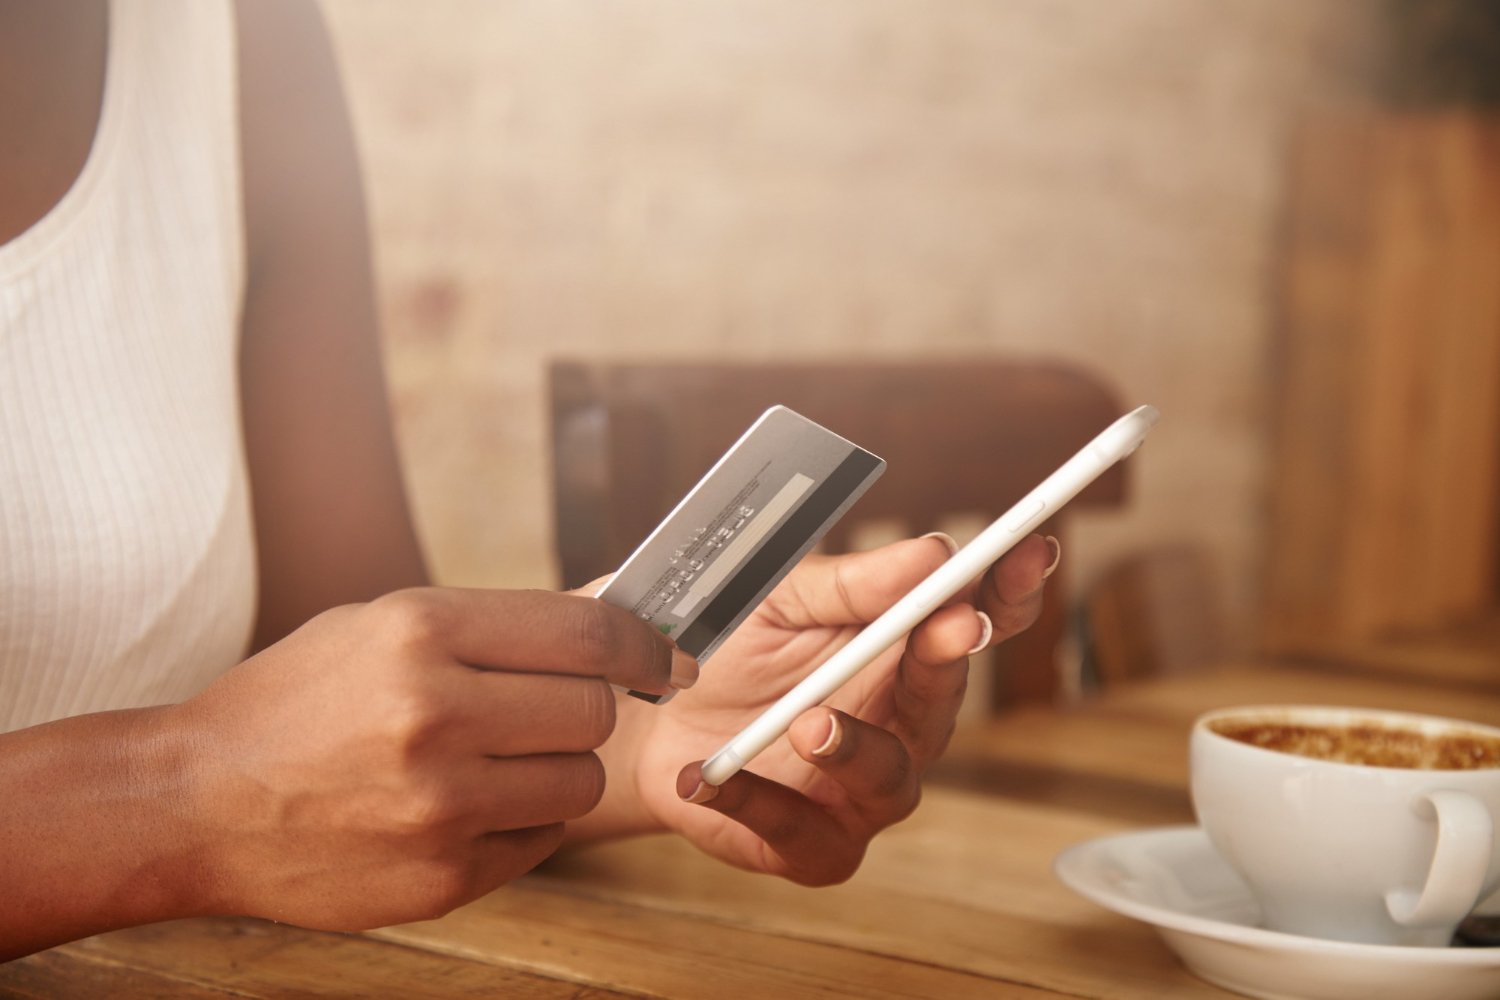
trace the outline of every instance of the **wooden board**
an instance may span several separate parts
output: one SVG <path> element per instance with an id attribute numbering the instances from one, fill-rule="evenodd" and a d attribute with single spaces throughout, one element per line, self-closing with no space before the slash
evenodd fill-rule
<path id="1" fill-rule="evenodd" d="M 674 837 L 659 837 L 590 847 L 556 859 L 542 870 L 437 921 L 393 927 L 365 936 L 324 934 L 244 919 L 189 920 L 107 934 L 0 967 L 0 994 L 16 996 L 281 996 L 342 995 L 573 997 L 1011 997 L 1026 1000 L 1063 996 L 1124 1000 L 1225 996 L 1185 971 L 1151 929 L 1071 895 L 1052 875 L 1052 860 L 1066 847 L 1111 832 L 1185 819 L 1186 743 L 1189 724 L 1202 711 L 1231 704 L 1299 702 L 1400 708 L 1500 723 L 1500 694 L 1264 664 L 1247 664 L 1196 676 L 1179 676 L 1113 690 L 1099 703 L 1068 711 L 1028 710 L 991 721 L 954 749 L 988 762 L 994 773 L 1027 768 L 1084 783 L 1106 795 L 1060 797 L 1043 785 L 1014 787 L 1010 799 L 932 786 L 915 816 L 874 840 L 862 870 L 845 885 L 814 890 L 724 867 Z M 1119 803 L 1143 798 L 1159 812 L 1122 815 Z"/>
<path id="2" fill-rule="evenodd" d="M 1198 715 L 1217 708 L 1254 704 L 1296 704 L 1341 705 L 1399 710 L 1465 719 L 1489 725 L 1500 725 L 1500 694 L 1488 694 L 1461 688 L 1425 684 L 1409 679 L 1376 677 L 1304 667 L 1263 664 L 1229 668 L 1188 677 L 1140 685 L 1113 693 L 1100 710 L 1104 716 L 1157 718 L 1177 723 L 1185 735 L 1187 725 Z"/>
<path id="3" fill-rule="evenodd" d="M 207 997 L 394 996 L 420 998 L 499 996 L 521 1000 L 600 1000 L 620 995 L 603 989 L 580 990 L 576 984 L 534 974 L 378 942 L 357 936 L 317 932 L 245 918 L 218 918 L 168 922 L 101 935 L 0 966 L 0 994 L 45 997 Z"/>
<path id="4" fill-rule="evenodd" d="M 701 996 L 716 992 L 704 977 L 728 968 L 754 978 L 736 981 L 741 995 L 1032 996 L 1047 990 L 1071 996 L 1131 998 L 1217 997 L 1223 994 L 1186 973 L 1149 928 L 1103 910 L 1071 894 L 1051 875 L 1052 858 L 1071 844 L 1123 828 L 1114 820 L 934 788 L 915 817 L 876 839 L 860 872 L 846 885 L 815 890 L 726 868 L 672 837 L 593 847 L 553 864 L 550 870 L 435 921 L 377 932 L 382 938 L 653 996 Z M 529 937 L 519 932 L 539 919 L 546 930 Z M 627 923 L 620 907 L 635 908 Z"/>
<path id="5" fill-rule="evenodd" d="M 1300 652 L 1302 656 L 1352 669 L 1400 678 L 1428 680 L 1500 693 L 1500 611 L 1492 611 L 1475 619 L 1450 628 L 1403 633 L 1377 639 L 1332 639 L 1305 643 Z"/>
<path id="6" fill-rule="evenodd" d="M 58 949 L 0 965 L 0 997 L 37 998 L 109 997 L 113 1000 L 142 1000 L 167 996 L 191 1000 L 218 1000 L 245 995 L 125 965 L 99 962 Z"/>
<path id="7" fill-rule="evenodd" d="M 1395 630 L 1441 628 L 1494 605 L 1500 480 L 1500 124 L 1455 114 L 1401 116 L 1373 112 L 1320 117 L 1306 124 L 1295 143 L 1282 282 L 1283 320 L 1275 375 L 1279 425 L 1267 583 L 1266 641 L 1274 652 L 1297 653 L 1316 641 L 1374 638 Z"/>
<path id="8" fill-rule="evenodd" d="M 623 991 L 661 997 L 754 996 L 758 998 L 849 997 L 894 998 L 1007 996 L 1037 998 L 1053 994 L 1020 986 L 999 994 L 994 980 L 924 962 L 912 963 L 750 924 L 721 922 L 713 910 L 680 905 L 659 890 L 679 888 L 683 870 L 702 870 L 669 842 L 637 842 L 554 865 L 556 875 L 531 877 L 439 921 L 373 932 L 382 939 Z M 703 887 L 705 894 L 732 908 L 741 902 L 733 892 L 722 894 L 712 876 Z M 627 870 L 639 875 L 644 891 L 625 876 Z M 594 877 L 605 870 L 615 876 L 600 883 Z M 665 865 L 662 880 L 652 868 Z"/>

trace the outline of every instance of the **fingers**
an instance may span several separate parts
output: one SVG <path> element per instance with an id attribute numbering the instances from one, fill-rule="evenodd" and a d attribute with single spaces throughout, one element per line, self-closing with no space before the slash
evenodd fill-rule
<path id="1" fill-rule="evenodd" d="M 913 631 L 899 662 L 892 692 L 895 714 L 892 726 L 918 765 L 924 768 L 944 751 L 952 734 L 967 685 L 969 654 L 987 645 L 995 631 L 987 615 L 963 604 L 943 608 L 931 615 Z"/>
<path id="2" fill-rule="evenodd" d="M 1055 538 L 1031 535 L 1019 543 L 987 571 L 976 592 L 976 605 L 991 618 L 994 628 L 993 641 L 1001 641 L 1024 630 L 1036 620 L 1041 610 L 1044 584 L 1060 560 L 1060 547 Z"/>
<path id="3" fill-rule="evenodd" d="M 856 818 L 847 823 L 837 820 L 827 807 L 787 787 L 748 771 L 741 771 L 716 789 L 701 782 L 701 762 L 688 765 L 678 774 L 677 789 L 680 798 L 730 817 L 760 837 L 780 865 L 762 865 L 804 885 L 825 885 L 843 881 L 857 869 L 870 835 L 909 816 L 920 800 L 920 772 L 902 741 L 895 734 L 835 710 L 819 707 L 799 716 L 788 734 L 795 750 L 841 787 Z"/>
<path id="4" fill-rule="evenodd" d="M 309 925 L 343 930 L 372 928 L 415 919 L 435 919 L 488 893 L 530 870 L 551 855 L 561 843 L 564 831 L 562 822 L 547 825 L 485 834 L 456 845 L 436 856 L 403 859 L 383 869 L 393 879 L 384 886 L 387 890 L 375 903 L 376 908 L 353 922 L 342 918 L 308 920 Z"/>
<path id="5" fill-rule="evenodd" d="M 478 839 L 471 867 L 469 884 L 465 897 L 456 901 L 454 905 L 462 905 L 484 895 L 535 867 L 557 850 L 563 839 L 564 823 L 554 823 L 541 826 L 487 833 Z"/>
<path id="6" fill-rule="evenodd" d="M 1022 631 L 1036 620 L 1041 611 L 1045 579 L 1056 568 L 1061 549 L 1055 539 L 1033 535 L 1022 541 L 987 571 L 975 593 L 981 607 L 975 609 L 961 603 L 937 610 L 913 631 L 900 660 L 892 693 L 895 710 L 894 729 L 921 768 L 940 756 L 951 738 L 967 682 L 968 655 Z"/>
<path id="7" fill-rule="evenodd" d="M 795 721 L 789 733 L 791 744 L 797 753 L 839 784 L 848 794 L 851 806 L 876 830 L 896 823 L 910 815 L 920 800 L 920 772 L 904 744 L 895 734 L 836 710 L 818 707 L 805 713 Z"/>
<path id="8" fill-rule="evenodd" d="M 674 658 L 675 645 L 658 631 L 623 610 L 591 598 L 540 591 L 505 591 L 426 588 L 391 593 L 365 606 L 395 642 L 425 651 L 440 649 L 465 664 L 488 669 L 596 676 L 632 689 L 656 693 L 690 685 L 696 678 L 696 664 L 684 654 Z"/>
<path id="9" fill-rule="evenodd" d="M 487 833 L 482 839 L 482 855 L 475 874 L 476 884 L 482 888 L 474 898 L 485 893 L 535 866 L 552 854 L 561 845 L 565 827 L 561 822 L 540 826 Z"/>
<path id="10" fill-rule="evenodd" d="M 581 753 L 599 748 L 612 733 L 616 719 L 616 700 L 607 682 L 597 678 L 491 671 L 472 671 L 453 677 L 449 683 L 452 714 L 441 720 L 449 738 L 482 755 L 506 757 L 545 753 Z"/>
<path id="11" fill-rule="evenodd" d="M 951 538 L 936 532 L 923 537 L 900 542 L 871 551 L 833 557 L 808 557 L 767 600 L 768 607 L 787 627 L 797 628 L 824 625 L 863 624 L 874 620 L 951 556 L 955 548 Z M 1041 584 L 1057 564 L 1060 549 L 1055 538 L 1032 535 L 1025 539 L 992 566 L 976 588 L 972 585 L 959 595 L 967 601 L 977 590 L 979 607 L 993 619 L 996 641 L 1022 631 L 1039 613 Z"/>
<path id="12" fill-rule="evenodd" d="M 590 812 L 598 803 L 605 790 L 605 770 L 598 757 L 591 753 L 549 754 L 474 761 L 451 785 L 469 819 L 467 823 L 476 834 L 536 827 L 578 818 Z"/>
<path id="13" fill-rule="evenodd" d="M 935 535 L 896 543 L 870 551 L 831 557 L 809 557 L 801 562 L 766 602 L 788 627 L 797 628 L 825 625 L 864 624 L 874 620 L 951 556 L 950 544 Z"/>
<path id="14" fill-rule="evenodd" d="M 863 857 L 866 839 L 854 837 L 820 806 L 794 790 L 749 771 L 741 771 L 716 789 L 701 782 L 701 761 L 684 766 L 677 779 L 678 797 L 729 817 L 759 836 L 773 857 L 764 858 L 763 870 L 776 871 L 798 884 L 813 886 L 829 885 L 844 881 L 854 873 Z"/>

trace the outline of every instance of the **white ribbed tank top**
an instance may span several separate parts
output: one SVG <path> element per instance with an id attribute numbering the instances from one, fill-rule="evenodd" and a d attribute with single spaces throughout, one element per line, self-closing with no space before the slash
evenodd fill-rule
<path id="1" fill-rule="evenodd" d="M 239 410 L 238 335 L 244 277 L 234 25 L 230 0 L 111 0 L 104 97 L 92 150 L 75 184 L 47 216 L 0 249 L 0 732 L 90 711 L 176 702 L 196 692 L 242 657 L 253 622 L 256 568 Z"/>

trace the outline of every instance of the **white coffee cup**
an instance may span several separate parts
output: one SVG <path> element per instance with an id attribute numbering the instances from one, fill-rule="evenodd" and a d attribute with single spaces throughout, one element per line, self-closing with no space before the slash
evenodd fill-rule
<path id="1" fill-rule="evenodd" d="M 1302 935 L 1364 943 L 1447 946 L 1457 924 L 1484 898 L 1500 887 L 1500 860 L 1496 832 L 1500 827 L 1500 768 L 1433 770 L 1343 763 L 1264 748 L 1217 733 L 1210 725 L 1232 720 L 1335 728 L 1366 724 L 1434 735 L 1455 734 L 1500 740 L 1500 729 L 1448 719 L 1386 711 L 1306 706 L 1252 706 L 1215 711 L 1197 719 L 1191 734 L 1191 784 L 1195 811 L 1214 847 L 1245 880 L 1260 903 L 1267 928 Z"/>

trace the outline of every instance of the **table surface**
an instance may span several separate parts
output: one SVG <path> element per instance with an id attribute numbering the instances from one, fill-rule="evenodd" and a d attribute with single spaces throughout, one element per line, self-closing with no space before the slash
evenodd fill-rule
<path id="1" fill-rule="evenodd" d="M 1155 998 L 1231 996 L 1187 974 L 1150 928 L 1099 908 L 1068 891 L 1052 877 L 1051 860 L 1068 845 L 1119 830 L 1192 821 L 1187 794 L 1187 734 L 1194 716 L 1216 707 L 1267 702 L 1349 704 L 1452 715 L 1500 725 L 1500 686 L 1433 682 L 1390 673 L 1373 676 L 1309 666 L 1246 664 L 1124 687 L 1082 707 L 1064 710 L 1030 709 L 997 718 L 962 735 L 935 773 L 916 815 L 876 839 L 860 872 L 843 886 L 812 890 L 726 868 L 671 837 L 654 837 L 581 849 L 440 920 L 351 935 L 319 933 L 247 919 L 186 920 L 105 934 L 0 967 L 0 995 L 246 997 L 329 995 L 568 997 L 1047 997 Z"/>

